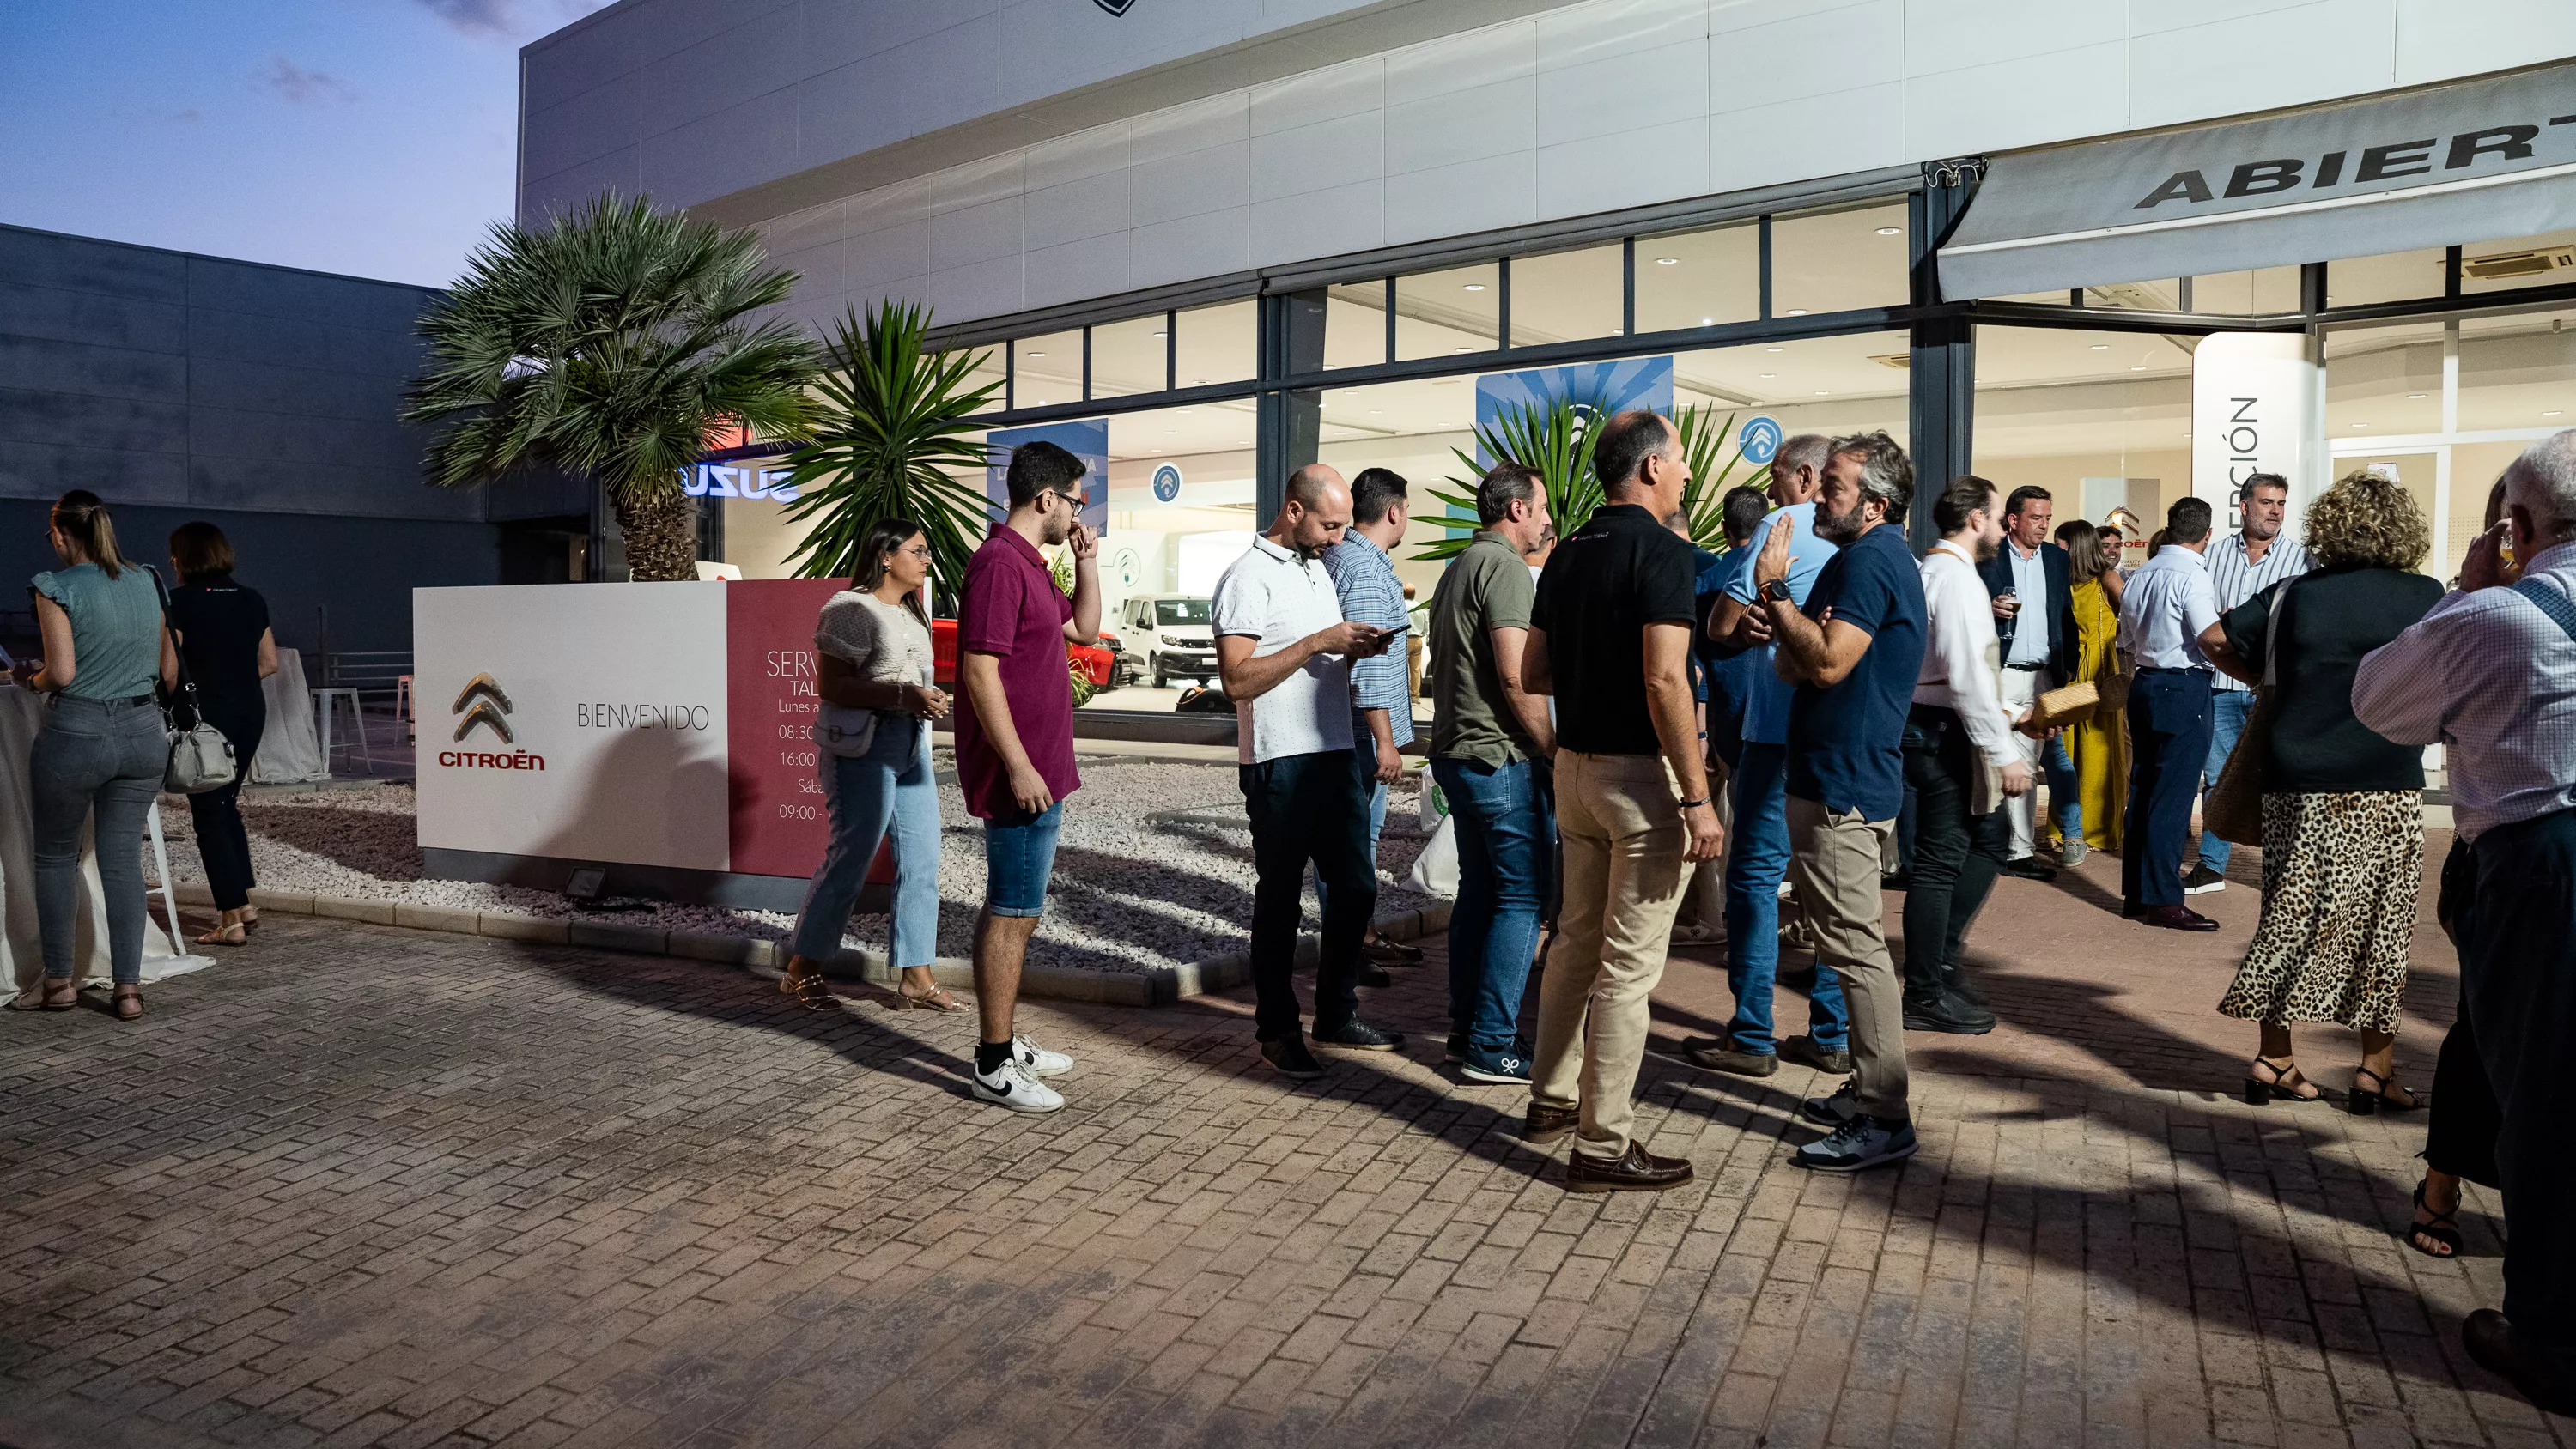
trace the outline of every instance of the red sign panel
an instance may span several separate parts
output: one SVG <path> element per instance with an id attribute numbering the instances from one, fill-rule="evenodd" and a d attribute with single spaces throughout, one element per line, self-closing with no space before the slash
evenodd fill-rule
<path id="1" fill-rule="evenodd" d="M 815 627 L 823 603 L 845 585 L 841 579 L 741 581 L 726 585 L 729 767 L 729 837 L 731 869 L 744 874 L 808 877 L 821 861 L 828 839 L 828 819 L 817 775 L 812 728 L 818 713 Z"/>

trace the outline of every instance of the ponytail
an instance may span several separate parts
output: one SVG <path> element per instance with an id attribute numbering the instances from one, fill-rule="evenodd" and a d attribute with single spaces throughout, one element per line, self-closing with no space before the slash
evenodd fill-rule
<path id="1" fill-rule="evenodd" d="M 127 565 L 119 553 L 113 527 L 102 500 L 88 490 L 73 490 L 61 496 L 53 506 L 50 517 L 52 525 L 79 548 L 89 562 L 96 564 L 110 579 L 117 579 Z"/>

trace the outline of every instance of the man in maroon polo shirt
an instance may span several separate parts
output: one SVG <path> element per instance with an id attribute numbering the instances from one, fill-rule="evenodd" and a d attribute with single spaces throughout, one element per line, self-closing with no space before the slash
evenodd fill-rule
<path id="1" fill-rule="evenodd" d="M 1084 463 L 1059 445 L 1041 441 L 1015 447 L 1007 471 L 1009 513 L 967 565 L 961 589 L 955 741 L 960 784 L 970 813 L 986 822 L 987 899 L 976 926 L 973 967 L 980 1027 L 972 1091 L 976 1098 L 1022 1112 L 1051 1113 L 1064 1099 L 1041 1080 L 1070 1070 L 1070 1057 L 1039 1048 L 1013 1029 L 1014 1010 L 1027 944 L 1042 914 L 1066 797 L 1078 788 L 1066 643 L 1095 641 L 1101 613 L 1095 537 L 1082 522 Z M 1070 542 L 1076 565 L 1075 596 L 1067 600 L 1039 548 Z"/>

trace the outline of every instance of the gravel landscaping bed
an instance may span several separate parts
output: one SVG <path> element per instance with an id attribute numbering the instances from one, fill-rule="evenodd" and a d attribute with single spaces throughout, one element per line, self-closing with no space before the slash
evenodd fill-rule
<path id="1" fill-rule="evenodd" d="M 1091 755 L 1082 759 L 1083 787 L 1067 803 L 1048 915 L 1031 946 L 1032 965 L 1135 973 L 1212 959 L 1246 945 L 1254 879 L 1248 830 L 1234 766 Z M 788 914 L 673 904 L 615 912 L 583 911 L 559 894 L 523 887 L 424 879 L 415 826 L 415 793 L 409 783 L 387 783 L 244 795 L 243 806 L 258 883 L 275 890 L 783 940 L 794 926 Z M 940 955 L 966 957 L 983 886 L 981 825 L 967 815 L 944 749 L 939 751 L 945 843 L 941 871 Z M 1392 790 L 1380 858 L 1380 914 L 1415 909 L 1432 901 L 1399 885 L 1424 841 L 1417 822 L 1417 771 Z M 182 883 L 204 881 L 182 800 L 168 796 L 162 804 L 173 873 Z M 887 938 L 887 918 L 860 914 L 852 919 L 846 943 L 882 951 Z M 1306 898 L 1307 930 L 1318 926 L 1311 885 Z"/>

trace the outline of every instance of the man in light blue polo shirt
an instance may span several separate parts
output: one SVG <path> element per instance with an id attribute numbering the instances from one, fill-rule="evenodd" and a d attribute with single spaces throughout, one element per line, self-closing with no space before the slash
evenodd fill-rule
<path id="1" fill-rule="evenodd" d="M 1813 533 L 1814 503 L 1829 458 L 1830 440 L 1822 435 L 1799 435 L 1783 442 L 1771 463 L 1770 497 L 1779 507 L 1757 530 L 1748 547 L 1737 551 L 1739 566 L 1704 624 L 1713 640 L 1757 651 L 1744 717 L 1742 754 L 1731 782 L 1735 830 L 1725 874 L 1729 986 L 1737 1002 L 1725 1039 L 1685 1042 L 1687 1055 L 1709 1069 L 1759 1077 L 1776 1072 L 1780 1054 L 1830 1072 L 1849 1072 L 1848 1024 L 1839 983 L 1830 971 L 1818 971 L 1811 993 L 1809 1033 L 1780 1041 L 1774 1036 L 1772 1003 L 1778 960 L 1778 894 L 1791 860 L 1786 814 L 1785 767 L 1792 688 L 1773 669 L 1773 648 L 1755 600 L 1751 563 L 1776 527 L 1792 528 L 1792 559 L 1785 585 L 1800 606 L 1836 548 Z"/>

